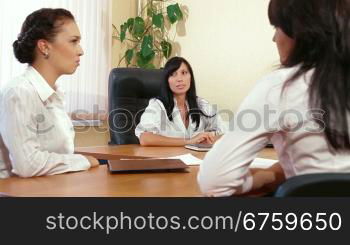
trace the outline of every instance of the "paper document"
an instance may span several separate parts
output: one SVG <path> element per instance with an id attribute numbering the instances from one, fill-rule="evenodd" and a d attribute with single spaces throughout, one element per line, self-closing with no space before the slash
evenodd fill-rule
<path id="1" fill-rule="evenodd" d="M 200 159 L 196 157 L 189 153 L 187 154 L 177 156 L 164 158 L 165 159 L 179 159 L 185 163 L 185 164 L 190 165 L 199 165 L 201 164 L 203 160 Z"/>
<path id="2" fill-rule="evenodd" d="M 255 158 L 252 163 L 251 162 L 250 168 L 267 168 L 271 167 L 274 164 L 278 162 L 278 160 L 269 159 L 263 158 Z"/>
<path id="3" fill-rule="evenodd" d="M 188 165 L 199 165 L 201 164 L 203 160 L 196 157 L 189 153 L 187 154 L 170 157 L 162 158 L 150 158 L 146 160 L 159 159 L 179 159 Z M 255 158 L 252 163 L 251 162 L 250 168 L 268 168 L 270 167 L 277 162 L 279 161 L 277 160 L 262 158 Z M 128 159 L 122 159 L 125 160 L 130 160 Z"/>
<path id="4" fill-rule="evenodd" d="M 199 165 L 204 161 L 196 157 L 189 153 L 187 154 L 176 156 L 165 158 L 163 159 L 178 159 L 182 160 L 185 164 L 190 165 Z M 279 161 L 277 160 L 262 158 L 255 158 L 252 163 L 251 162 L 250 168 L 268 168 L 270 167 L 277 162 Z"/>

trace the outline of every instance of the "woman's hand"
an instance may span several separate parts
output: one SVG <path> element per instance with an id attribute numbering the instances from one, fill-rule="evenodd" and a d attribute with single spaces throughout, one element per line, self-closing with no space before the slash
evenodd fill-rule
<path id="1" fill-rule="evenodd" d="M 206 144 L 213 144 L 215 141 L 215 137 L 214 133 L 210 132 L 202 132 L 193 137 L 185 143 L 188 144 L 201 144 L 199 143 Z"/>
<path id="2" fill-rule="evenodd" d="M 286 178 L 283 170 L 280 164 L 276 163 L 270 167 L 266 169 L 250 169 L 250 172 L 253 178 L 253 184 L 252 191 L 259 191 L 264 193 L 271 192 L 276 190 L 278 186 L 284 182 Z"/>
<path id="3" fill-rule="evenodd" d="M 99 161 L 95 158 L 91 156 L 85 156 L 88 160 L 90 162 L 91 168 L 94 167 L 100 166 L 99 165 Z"/>

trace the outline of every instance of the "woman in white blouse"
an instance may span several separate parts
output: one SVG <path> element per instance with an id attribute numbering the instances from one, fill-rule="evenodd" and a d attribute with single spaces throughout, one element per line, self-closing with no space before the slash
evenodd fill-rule
<path id="1" fill-rule="evenodd" d="M 200 168 L 198 179 L 202 192 L 210 196 L 225 196 L 247 192 L 268 186 L 275 188 L 286 177 L 311 173 L 332 172 L 350 172 L 350 151 L 349 120 L 350 98 L 349 94 L 350 84 L 350 36 L 350 3 L 346 0 L 331 1 L 327 0 L 309 0 L 305 1 L 285 0 L 271 0 L 269 7 L 269 18 L 271 23 L 276 29 L 273 41 L 276 42 L 282 67 L 276 71 L 262 79 L 245 99 L 238 110 L 234 123 L 235 129 L 223 136 L 206 156 Z M 248 166 L 269 141 L 273 143 L 279 159 L 279 163 L 266 170 L 251 171 Z"/>
<path id="2" fill-rule="evenodd" d="M 84 54 L 80 44 L 80 33 L 73 16 L 69 11 L 62 9 L 40 9 L 30 14 L 26 19 L 17 40 L 13 44 L 14 53 L 19 62 L 28 64 L 27 70 L 21 75 L 13 79 L 0 93 L 0 138 L 1 153 L 0 158 L 0 178 L 16 175 L 23 177 L 58 174 L 64 172 L 85 170 L 98 165 L 98 161 L 91 157 L 74 154 L 74 131 L 71 121 L 64 109 L 64 97 L 62 92 L 56 84 L 56 80 L 62 75 L 74 73 L 79 65 L 80 56 Z"/>
<path id="3" fill-rule="evenodd" d="M 183 146 L 187 144 L 203 143 L 212 144 L 225 132 L 225 126 L 215 108 L 203 99 L 197 97 L 193 71 L 189 63 L 183 57 L 173 57 L 165 64 L 164 71 L 164 81 L 161 87 L 161 91 L 158 98 L 151 99 L 148 106 L 142 115 L 140 121 L 135 130 L 135 134 L 139 139 L 142 146 Z"/>

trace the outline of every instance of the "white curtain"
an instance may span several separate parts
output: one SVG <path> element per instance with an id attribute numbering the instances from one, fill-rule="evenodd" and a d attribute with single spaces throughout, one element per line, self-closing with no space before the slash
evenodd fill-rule
<path id="1" fill-rule="evenodd" d="M 36 10 L 45 7 L 68 9 L 74 15 L 82 36 L 81 45 L 85 53 L 76 72 L 72 75 L 61 77 L 58 82 L 66 92 L 67 112 L 94 113 L 102 114 L 107 113 L 107 101 L 108 77 L 111 67 L 112 25 L 111 18 L 111 0 L 9 0 L 0 0 L 0 88 L 8 82 L 14 77 L 22 73 L 27 65 L 20 64 L 13 55 L 12 44 L 19 34 L 21 26 L 27 15 Z"/>

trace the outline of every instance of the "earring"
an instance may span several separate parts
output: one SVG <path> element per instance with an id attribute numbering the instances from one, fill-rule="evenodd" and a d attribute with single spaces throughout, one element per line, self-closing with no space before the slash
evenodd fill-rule
<path id="1" fill-rule="evenodd" d="M 45 59 L 48 59 L 49 58 L 49 54 L 50 53 L 46 52 L 43 54 Z"/>

